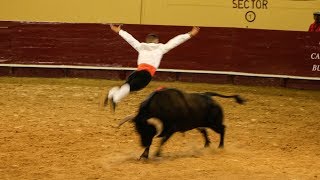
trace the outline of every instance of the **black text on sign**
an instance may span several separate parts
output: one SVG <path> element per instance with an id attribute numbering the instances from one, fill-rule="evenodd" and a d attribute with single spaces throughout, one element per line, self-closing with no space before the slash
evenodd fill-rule
<path id="1" fill-rule="evenodd" d="M 233 8 L 242 9 L 268 9 L 268 0 L 234 0 L 232 1 L 233 5 Z"/>

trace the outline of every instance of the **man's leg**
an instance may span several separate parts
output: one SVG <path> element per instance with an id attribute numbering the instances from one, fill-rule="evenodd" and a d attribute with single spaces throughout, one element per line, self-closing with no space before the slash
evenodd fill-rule
<path id="1" fill-rule="evenodd" d="M 127 96 L 128 94 L 129 96 L 130 90 L 130 85 L 127 83 L 123 85 L 113 94 L 112 99 L 114 103 L 116 103 L 120 102 L 120 100 Z"/>
<path id="2" fill-rule="evenodd" d="M 148 85 L 152 78 L 152 77 L 149 72 L 145 71 L 134 71 L 128 78 L 127 82 L 120 87 L 119 89 L 115 88 L 111 89 L 109 92 L 108 99 L 112 100 L 111 101 L 111 105 L 114 111 L 117 103 L 118 103 L 131 92 L 133 91 L 137 91 L 142 89 Z"/>
<path id="3" fill-rule="evenodd" d="M 112 100 L 113 95 L 120 89 L 118 86 L 114 86 L 116 87 L 111 88 L 108 93 L 109 94 L 104 94 L 103 98 L 101 99 L 100 106 L 103 107 L 107 106 L 108 104 L 108 100 L 109 102 L 111 98 Z"/>
<path id="4" fill-rule="evenodd" d="M 143 70 L 139 71 L 136 71 L 135 76 L 132 78 L 129 77 L 127 82 L 130 86 L 130 91 L 138 91 L 144 88 L 149 84 L 152 79 L 152 78 L 151 74 L 147 71 Z"/>
<path id="5" fill-rule="evenodd" d="M 119 88 L 120 87 L 116 88 L 113 88 L 116 90 L 109 93 L 112 93 L 108 95 L 108 101 L 110 101 L 111 108 L 114 112 L 115 111 L 116 105 L 116 104 L 121 101 L 120 100 L 127 96 L 128 94 L 129 96 L 130 90 L 130 85 L 127 83 L 123 85 Z"/>
<path id="6" fill-rule="evenodd" d="M 116 86 L 112 88 L 109 90 L 108 97 L 108 99 L 111 99 L 114 95 L 120 88 L 121 87 Z"/>
<path id="7" fill-rule="evenodd" d="M 104 97 L 104 104 L 102 105 L 106 106 L 108 102 L 108 100 L 111 104 L 111 107 L 114 111 L 115 109 L 116 103 L 115 105 L 114 98 L 115 94 L 118 94 L 116 98 L 117 103 L 118 102 L 123 98 L 122 96 L 126 97 L 126 91 L 127 87 L 126 86 L 120 87 L 116 86 L 116 87 L 111 88 L 109 91 L 108 95 Z M 131 79 L 133 79 L 136 75 L 136 71 L 134 71 L 134 72 L 129 75 L 131 76 L 129 76 L 127 81 L 124 85 L 128 84 L 127 82 Z M 123 93 L 119 93 L 120 89 L 122 92 Z M 123 94 L 125 95 L 120 95 Z"/>

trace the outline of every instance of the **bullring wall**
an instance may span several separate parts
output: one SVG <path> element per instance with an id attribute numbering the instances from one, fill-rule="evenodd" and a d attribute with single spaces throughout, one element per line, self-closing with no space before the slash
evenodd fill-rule
<path id="1" fill-rule="evenodd" d="M 228 83 L 250 85 L 267 85 L 309 89 L 320 89 L 320 73 L 319 69 L 320 59 L 316 58 L 320 51 L 320 34 L 304 32 L 248 29 L 233 28 L 203 27 L 199 35 L 173 50 L 164 56 L 160 69 L 155 78 L 161 80 L 176 80 L 196 82 Z M 0 75 L 9 76 L 83 77 L 109 78 L 124 79 L 128 73 L 136 67 L 137 53 L 118 35 L 110 31 L 108 26 L 103 24 L 83 23 L 37 23 L 8 21 L 0 23 Z M 139 41 L 143 41 L 145 35 L 150 32 L 158 33 L 162 42 L 166 42 L 173 36 L 190 31 L 190 27 L 181 26 L 131 25 L 125 25 L 123 28 L 135 36 Z"/>

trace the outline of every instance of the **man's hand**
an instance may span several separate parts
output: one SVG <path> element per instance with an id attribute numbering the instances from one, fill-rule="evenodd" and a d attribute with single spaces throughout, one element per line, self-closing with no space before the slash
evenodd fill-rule
<path id="1" fill-rule="evenodd" d="M 195 25 L 189 33 L 191 37 L 195 36 L 199 33 L 200 29 L 200 28 L 196 26 Z"/>
<path id="2" fill-rule="evenodd" d="M 118 26 L 111 24 L 110 25 L 111 30 L 117 33 L 119 33 L 119 31 L 121 30 L 121 26 L 123 25 L 118 25 Z"/>

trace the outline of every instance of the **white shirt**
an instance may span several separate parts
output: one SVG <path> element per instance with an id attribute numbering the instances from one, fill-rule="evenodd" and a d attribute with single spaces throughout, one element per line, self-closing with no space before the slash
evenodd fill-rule
<path id="1" fill-rule="evenodd" d="M 156 68 L 156 70 L 159 66 L 162 58 L 164 54 L 191 38 L 190 34 L 187 34 L 189 33 L 179 35 L 170 40 L 165 44 L 159 43 L 141 43 L 138 41 L 131 35 L 127 32 L 123 30 L 119 30 L 119 35 L 124 39 L 139 53 L 138 58 L 137 65 L 143 64 L 147 64 L 152 66 Z"/>

